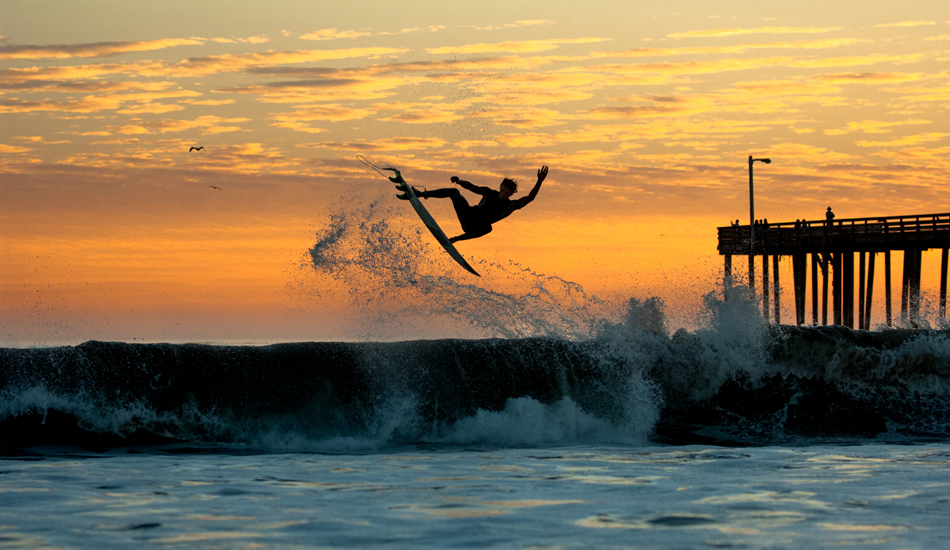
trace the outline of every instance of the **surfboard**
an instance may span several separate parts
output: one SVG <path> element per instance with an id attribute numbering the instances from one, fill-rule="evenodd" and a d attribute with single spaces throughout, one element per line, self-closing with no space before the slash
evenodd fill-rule
<path id="1" fill-rule="evenodd" d="M 465 269 L 476 276 L 480 276 L 468 263 L 457 250 L 422 204 L 419 199 L 411 188 L 402 177 L 399 171 L 393 168 L 387 168 L 395 172 L 396 176 L 388 179 L 397 184 L 396 188 L 404 193 L 405 198 L 408 200 L 417 214 L 436 239 L 454 260 Z M 396 195 L 402 198 L 403 196 Z"/>

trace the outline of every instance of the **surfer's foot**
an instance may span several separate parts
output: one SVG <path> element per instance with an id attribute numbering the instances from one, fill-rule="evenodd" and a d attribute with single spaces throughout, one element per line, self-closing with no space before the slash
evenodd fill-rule
<path id="1" fill-rule="evenodd" d="M 427 190 L 424 189 L 420 192 L 418 188 L 413 187 L 412 189 L 416 195 L 425 199 L 427 199 Z"/>
<path id="2" fill-rule="evenodd" d="M 459 237 L 452 237 L 448 239 L 450 243 L 454 243 L 453 244 L 458 241 Z"/>

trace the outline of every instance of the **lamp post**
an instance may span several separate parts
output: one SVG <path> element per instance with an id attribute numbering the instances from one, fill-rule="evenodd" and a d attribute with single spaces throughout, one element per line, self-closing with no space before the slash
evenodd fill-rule
<path id="1" fill-rule="evenodd" d="M 755 221 L 754 214 L 753 175 L 753 163 L 757 161 L 763 162 L 770 165 L 771 161 L 769 158 L 754 158 L 750 155 L 748 158 L 749 170 L 750 224 L 750 241 L 749 264 L 749 288 L 754 293 L 755 286 L 754 277 L 754 242 L 755 244 L 754 225 Z"/>

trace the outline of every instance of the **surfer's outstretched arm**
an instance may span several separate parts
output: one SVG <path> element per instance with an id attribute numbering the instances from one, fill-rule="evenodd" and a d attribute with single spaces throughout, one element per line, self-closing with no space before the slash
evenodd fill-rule
<path id="1" fill-rule="evenodd" d="M 489 189 L 481 186 L 477 186 L 467 181 L 461 179 L 456 176 L 451 176 L 451 181 L 456 184 L 467 190 L 480 195 L 484 195 Z"/>
<path id="2" fill-rule="evenodd" d="M 547 176 L 548 172 L 548 168 L 545 164 L 541 169 L 538 170 L 537 177 L 537 182 L 527 196 L 521 198 L 516 201 L 521 209 L 535 199 L 540 189 L 543 182 Z"/>

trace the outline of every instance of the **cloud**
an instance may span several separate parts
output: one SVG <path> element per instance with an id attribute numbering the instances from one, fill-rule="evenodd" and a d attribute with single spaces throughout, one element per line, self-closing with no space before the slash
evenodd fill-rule
<path id="1" fill-rule="evenodd" d="M 461 149 L 479 148 L 488 147 L 495 147 L 499 145 L 497 141 L 491 140 L 462 140 L 454 144 L 455 147 Z"/>
<path id="2" fill-rule="evenodd" d="M 918 120 L 896 121 L 891 122 L 875 120 L 866 120 L 849 122 L 844 128 L 834 129 L 827 129 L 823 132 L 827 135 L 843 135 L 856 132 L 860 132 L 869 134 L 890 133 L 892 128 L 909 125 L 921 125 L 932 124 L 931 120 Z"/>
<path id="3" fill-rule="evenodd" d="M 212 100 L 195 100 L 189 99 L 180 101 L 182 103 L 199 106 L 216 106 L 232 104 L 234 103 L 234 99 Z"/>
<path id="4" fill-rule="evenodd" d="M 127 91 L 160 91 L 176 85 L 168 81 L 159 82 L 88 81 L 79 81 L 44 79 L 23 79 L 14 74 L 12 79 L 9 73 L 0 71 L 0 94 L 12 92 L 51 92 L 72 94 L 87 93 L 115 93 Z"/>
<path id="5" fill-rule="evenodd" d="M 812 34 L 832 32 L 845 29 L 843 27 L 759 27 L 755 28 L 733 28 L 690 31 L 665 35 L 669 38 L 679 39 L 684 38 L 698 38 L 721 37 L 755 34 Z"/>
<path id="6" fill-rule="evenodd" d="M 426 52 L 433 55 L 448 54 L 462 54 L 507 53 L 532 53 L 556 49 L 563 45 L 598 43 L 612 40 L 605 38 L 587 37 L 589 38 L 532 40 L 522 41 L 511 41 L 496 43 L 484 43 L 453 47 L 426 48 Z"/>
<path id="7" fill-rule="evenodd" d="M 303 50 L 232 55 L 220 55 L 187 59 L 175 64 L 156 67 L 153 71 L 154 75 L 187 76 L 199 76 L 224 72 L 237 72 L 258 66 L 308 63 L 357 58 L 376 58 L 404 53 L 409 49 L 401 48 L 368 47 L 330 50 Z"/>
<path id="8" fill-rule="evenodd" d="M 907 136 L 898 138 L 888 141 L 856 141 L 855 144 L 861 147 L 878 147 L 911 146 L 923 143 L 931 143 L 940 141 L 950 136 L 950 133 L 935 132 Z"/>
<path id="9" fill-rule="evenodd" d="M 302 35 L 298 38 L 305 40 L 324 40 L 347 39 L 352 39 L 365 36 L 370 36 L 371 32 L 347 31 L 339 31 L 335 28 L 327 28 Z"/>
<path id="10" fill-rule="evenodd" d="M 221 43 L 241 43 L 260 44 L 269 42 L 271 38 L 262 35 L 258 36 L 254 36 L 246 38 L 225 38 L 219 37 L 210 39 L 210 41 Z"/>
<path id="11" fill-rule="evenodd" d="M 891 151 L 885 150 L 875 153 L 875 156 L 904 160 L 914 160 L 915 162 L 928 161 L 932 163 L 945 163 L 947 158 L 950 158 L 950 146 L 942 147 L 917 147 L 905 148 L 898 151 Z"/>
<path id="12" fill-rule="evenodd" d="M 884 63 L 907 64 L 917 63 L 926 60 L 930 55 L 925 53 L 913 53 L 911 54 L 873 54 L 862 56 L 840 57 L 836 57 L 817 59 L 800 60 L 790 63 L 789 66 L 799 68 L 813 68 L 844 67 L 870 65 Z"/>
<path id="13" fill-rule="evenodd" d="M 70 45 L 32 46 L 16 46 L 12 45 L 0 46 L 0 60 L 27 59 L 40 59 L 49 58 L 62 59 L 78 57 L 82 58 L 91 57 L 107 57 L 132 52 L 152 51 L 184 45 L 203 45 L 202 41 L 194 39 L 160 39 L 162 40 L 142 41 L 108 42 Z"/>
<path id="14" fill-rule="evenodd" d="M 721 112 L 773 113 L 784 112 L 798 112 L 803 110 L 803 106 L 815 104 L 828 107 L 846 105 L 846 97 L 838 87 L 824 83 L 795 80 L 777 80 L 737 82 L 730 88 L 718 91 L 714 95 L 716 102 L 716 109 Z"/>
<path id="15" fill-rule="evenodd" d="M 530 26 L 547 25 L 555 23 L 555 21 L 539 19 L 537 20 L 520 20 L 513 23 L 481 27 L 479 26 L 470 26 L 473 28 L 480 30 L 497 30 L 511 28 Z"/>
<path id="16" fill-rule="evenodd" d="M 26 141 L 32 143 L 57 144 L 72 143 L 67 140 L 48 141 L 42 136 L 18 136 L 14 139 L 21 141 Z"/>
<path id="17" fill-rule="evenodd" d="M 511 107 L 503 107 L 483 106 L 479 105 L 474 111 L 465 114 L 466 118 L 488 118 L 495 124 L 502 126 L 509 126 L 521 128 L 537 128 L 565 124 L 568 120 L 577 117 L 567 116 L 556 110 L 529 107 L 525 106 Z"/>
<path id="18" fill-rule="evenodd" d="M 588 110 L 588 114 L 591 118 L 602 119 L 624 119 L 683 116 L 709 111 L 713 109 L 712 102 L 708 96 L 637 96 L 615 100 L 624 103 L 636 103 L 636 105 L 626 105 L 599 107 Z"/>
<path id="19" fill-rule="evenodd" d="M 406 34 L 411 34 L 421 32 L 436 32 L 441 31 L 446 29 L 446 26 L 436 25 L 433 25 L 425 27 L 418 27 L 406 28 L 396 32 L 379 32 L 378 34 L 381 36 L 399 35 Z"/>
<path id="20" fill-rule="evenodd" d="M 325 121 L 336 122 L 362 119 L 372 115 L 375 111 L 347 107 L 337 104 L 329 104 L 308 107 L 299 109 L 291 113 L 271 114 L 272 118 L 277 121 L 271 126 L 291 129 L 309 133 L 323 133 L 325 129 L 312 127 L 307 123 L 315 121 Z"/>
<path id="21" fill-rule="evenodd" d="M 769 156 L 773 162 L 772 171 L 782 165 L 784 158 L 799 165 L 817 164 L 833 162 L 840 162 L 858 158 L 854 155 L 835 151 L 822 147 L 806 144 L 787 142 L 768 146 L 767 152 L 763 152 L 762 156 Z"/>
<path id="22" fill-rule="evenodd" d="M 220 172 L 254 174 L 266 171 L 273 173 L 286 170 L 294 166 L 297 161 L 285 158 L 280 149 L 264 147 L 261 143 L 254 143 L 219 145 L 212 148 L 206 147 L 205 154 L 199 155 L 187 155 L 187 143 L 176 141 L 147 142 L 134 137 L 102 143 L 109 143 L 124 146 L 115 149 L 110 153 L 79 153 L 64 159 L 61 163 L 75 166 L 96 167 L 113 169 L 131 167 L 136 169 L 153 168 L 166 169 L 182 158 L 182 151 L 188 159 L 189 169 L 197 169 Z"/>
<path id="23" fill-rule="evenodd" d="M 872 27 L 876 28 L 905 28 L 923 26 L 930 26 L 938 24 L 936 21 L 904 21 L 902 22 L 893 23 L 885 24 L 877 24 Z"/>
<path id="24" fill-rule="evenodd" d="M 214 91 L 220 93 L 229 93 L 252 94 L 261 96 L 261 101 L 272 103 L 313 103 L 319 101 L 349 101 L 383 99 L 392 94 L 393 89 L 408 82 L 404 79 L 392 78 L 376 78 L 374 79 L 321 79 L 275 82 L 264 85 L 219 89 Z"/>
<path id="25" fill-rule="evenodd" d="M 224 118 L 211 115 L 205 115 L 192 120 L 163 120 L 142 122 L 126 125 L 118 129 L 118 133 L 129 135 L 177 132 L 195 129 L 201 129 L 203 134 L 214 134 L 242 130 L 239 126 L 224 125 L 251 121 L 247 118 Z"/>
<path id="26" fill-rule="evenodd" d="M 425 149 L 442 148 L 447 143 L 443 140 L 438 138 L 402 137 L 398 138 L 390 138 L 372 141 L 361 140 L 342 142 L 332 142 L 298 143 L 296 147 L 316 149 L 328 149 L 354 151 L 369 152 L 402 151 Z"/>
<path id="27" fill-rule="evenodd" d="M 0 143 L 0 153 L 11 154 L 25 153 L 34 150 L 31 148 L 14 145 L 9 145 Z"/>
<path id="28" fill-rule="evenodd" d="M 427 103 L 421 102 L 417 103 L 375 103 L 372 107 L 381 113 L 389 111 L 394 114 L 378 116 L 376 120 L 385 121 L 394 121 L 413 124 L 446 123 L 460 120 L 464 118 L 463 114 L 458 112 L 455 106 L 447 104 Z"/>
<path id="29" fill-rule="evenodd" d="M 924 78 L 924 73 L 904 73 L 882 72 L 864 72 L 862 73 L 833 73 L 812 75 L 807 78 L 811 79 L 834 84 L 887 84 L 900 83 L 920 80 Z"/>
<path id="30" fill-rule="evenodd" d="M 833 39 L 806 40 L 787 42 L 772 42 L 741 44 L 725 46 L 687 47 L 661 48 L 637 48 L 623 51 L 609 52 L 594 52 L 589 54 L 591 58 L 614 57 L 664 57 L 694 55 L 740 54 L 755 50 L 766 49 L 802 49 L 809 50 L 834 48 L 872 42 L 868 39 L 846 38 L 831 38 Z"/>
<path id="31" fill-rule="evenodd" d="M 0 101 L 0 113 L 53 112 L 65 112 L 88 113 L 106 110 L 116 110 L 124 108 L 138 112 L 165 112 L 182 109 L 180 106 L 158 107 L 153 102 L 164 99 L 202 96 L 199 92 L 188 90 L 178 90 L 174 91 L 148 92 L 118 94 L 90 95 L 77 100 L 69 99 L 60 101 L 45 99 L 36 101 L 15 99 Z M 130 102 L 139 103 L 138 106 L 125 107 Z M 152 105 L 153 111 L 148 111 L 147 105 Z"/>
<path id="32" fill-rule="evenodd" d="M 600 79 L 603 84 L 634 84 L 637 82 L 622 78 L 650 76 L 661 76 L 668 80 L 644 80 L 642 84 L 669 84 L 669 79 L 683 76 L 722 73 L 727 72 L 787 66 L 795 62 L 797 58 L 783 57 L 749 58 L 729 58 L 705 61 L 659 62 L 631 64 L 606 64 L 566 68 L 562 72 L 584 71 L 591 73 L 602 73 Z M 611 82 L 610 78 L 616 79 Z"/>

